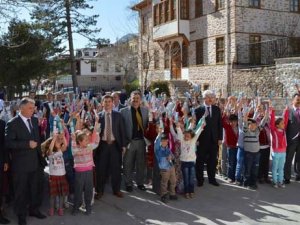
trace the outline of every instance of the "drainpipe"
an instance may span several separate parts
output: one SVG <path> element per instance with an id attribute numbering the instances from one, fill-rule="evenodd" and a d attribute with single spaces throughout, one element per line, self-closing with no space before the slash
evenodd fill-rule
<path id="1" fill-rule="evenodd" d="M 226 20 L 227 18 L 226 25 L 226 45 L 227 49 L 226 54 L 226 61 L 225 59 L 226 65 L 226 93 L 228 97 L 230 93 L 231 95 L 231 78 L 230 80 L 231 74 L 231 70 L 230 66 L 231 58 L 231 45 L 230 28 L 231 27 L 230 20 L 230 0 L 227 0 L 226 3 Z"/>

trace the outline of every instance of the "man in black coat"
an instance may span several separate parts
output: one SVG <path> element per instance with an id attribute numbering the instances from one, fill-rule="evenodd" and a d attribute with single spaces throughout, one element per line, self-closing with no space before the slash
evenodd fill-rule
<path id="1" fill-rule="evenodd" d="M 11 153 L 13 180 L 15 195 L 15 203 L 14 210 L 18 217 L 18 221 L 19 225 L 26 225 L 27 206 L 29 205 L 29 215 L 41 219 L 47 218 L 38 209 L 41 201 L 39 192 L 40 182 L 39 184 L 40 174 L 40 169 L 42 161 L 38 123 L 38 119 L 33 116 L 35 108 L 35 101 L 29 98 L 23 98 L 20 103 L 19 108 L 20 113 L 10 120 L 7 124 L 5 130 L 5 137 L 6 145 L 10 152 Z"/>
<path id="2" fill-rule="evenodd" d="M 5 171 L 7 171 L 8 167 L 8 155 L 7 150 L 5 147 L 5 123 L 1 118 L 0 121 L 0 224 L 6 224 L 10 223 L 10 221 L 4 217 L 2 213 L 3 189 L 3 176 Z M 0 112 L 1 114 L 1 110 Z"/>
<path id="3" fill-rule="evenodd" d="M 124 195 L 120 192 L 121 178 L 122 152 L 125 147 L 125 133 L 123 121 L 122 117 L 120 113 L 112 110 L 113 106 L 113 97 L 109 95 L 105 95 L 103 98 L 102 103 L 104 109 L 99 115 L 99 122 L 101 126 L 100 137 L 100 142 L 98 147 L 96 151 L 96 165 L 97 185 L 96 190 L 97 192 L 96 199 L 98 199 L 103 195 L 105 183 L 108 176 L 110 175 L 111 179 L 113 194 L 121 199 Z"/>
<path id="4" fill-rule="evenodd" d="M 198 186 L 202 186 L 204 181 L 203 172 L 204 174 L 204 164 L 206 161 L 207 167 L 207 171 L 209 183 L 215 186 L 219 186 L 219 183 L 216 181 L 215 176 L 219 146 L 222 142 L 223 136 L 223 130 L 222 126 L 221 113 L 219 107 L 213 105 L 215 96 L 213 92 L 209 90 L 203 91 L 204 104 L 195 109 L 195 113 L 197 122 L 201 119 L 203 115 L 206 115 L 206 125 L 198 140 L 196 166 L 196 174 Z"/>
<path id="5" fill-rule="evenodd" d="M 289 116 L 286 131 L 287 146 L 286 153 L 286 159 L 284 169 L 284 175 L 285 183 L 288 184 L 290 183 L 291 175 L 292 171 L 291 170 L 293 160 L 295 156 L 295 160 L 294 165 L 296 176 L 296 181 L 300 181 L 300 94 L 296 93 L 293 97 L 292 107 L 289 108 Z"/>

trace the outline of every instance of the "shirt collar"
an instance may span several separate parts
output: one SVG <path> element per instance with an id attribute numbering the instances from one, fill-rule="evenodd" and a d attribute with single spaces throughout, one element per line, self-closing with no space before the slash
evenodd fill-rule
<path id="1" fill-rule="evenodd" d="M 22 115 L 21 112 L 19 114 L 22 119 L 22 120 L 27 121 L 28 119 L 32 119 L 30 118 L 28 118 Z"/>

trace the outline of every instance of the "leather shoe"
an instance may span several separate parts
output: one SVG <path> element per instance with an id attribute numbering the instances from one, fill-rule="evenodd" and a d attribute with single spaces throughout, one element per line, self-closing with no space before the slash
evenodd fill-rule
<path id="1" fill-rule="evenodd" d="M 2 215 L 2 213 L 0 213 L 0 224 L 8 224 L 11 222 L 9 220 Z"/>
<path id="2" fill-rule="evenodd" d="M 102 192 L 98 192 L 100 193 L 96 193 L 94 197 L 96 200 L 100 200 L 102 198 L 103 194 Z"/>
<path id="3" fill-rule="evenodd" d="M 290 184 L 290 180 L 289 179 L 285 179 L 284 182 L 286 184 Z"/>
<path id="4" fill-rule="evenodd" d="M 114 195 L 119 198 L 123 198 L 124 197 L 122 192 L 118 191 L 120 192 L 115 192 Z"/>
<path id="5" fill-rule="evenodd" d="M 199 181 L 201 182 L 197 182 L 197 186 L 200 187 L 202 187 L 204 183 L 203 181 Z"/>
<path id="6" fill-rule="evenodd" d="M 47 217 L 39 211 L 34 211 L 36 212 L 31 212 L 30 211 L 29 216 L 38 218 L 39 219 L 44 219 Z"/>
<path id="7" fill-rule="evenodd" d="M 26 218 L 25 216 L 18 216 L 18 225 L 27 225 Z"/>
<path id="8" fill-rule="evenodd" d="M 128 192 L 132 192 L 133 190 L 132 186 L 126 186 L 126 191 Z"/>
<path id="9" fill-rule="evenodd" d="M 143 185 L 138 185 L 138 189 L 142 190 L 143 191 L 147 190 L 145 189 L 147 188 Z"/>
<path id="10" fill-rule="evenodd" d="M 220 184 L 215 180 L 208 182 L 212 185 L 216 186 L 220 186 Z"/>

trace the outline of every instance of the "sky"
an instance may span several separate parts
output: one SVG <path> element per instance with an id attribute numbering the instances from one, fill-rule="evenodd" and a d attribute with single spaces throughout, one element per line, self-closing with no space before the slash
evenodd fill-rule
<path id="1" fill-rule="evenodd" d="M 134 12 L 129 8 L 133 3 L 138 1 L 136 0 L 95 0 L 93 1 L 88 1 L 88 3 L 94 6 L 95 9 L 84 12 L 85 16 L 86 15 L 100 14 L 99 15 L 97 26 L 101 28 L 101 32 L 99 34 L 99 38 L 110 39 L 111 43 L 113 43 L 119 38 L 120 38 L 126 34 L 131 33 L 137 33 L 138 28 L 136 20 L 134 18 Z M 74 45 L 75 49 L 87 47 L 88 41 L 84 38 L 78 35 L 74 35 L 73 40 L 74 38 Z M 28 11 L 21 11 L 19 16 L 25 18 L 27 21 L 29 18 Z M 64 44 L 67 45 L 67 43 Z"/>
<path id="2" fill-rule="evenodd" d="M 97 25 L 102 29 L 99 35 L 101 39 L 102 38 L 109 38 L 113 44 L 118 38 L 120 38 L 126 34 L 131 33 L 137 33 L 137 26 L 133 16 L 134 12 L 129 8 L 133 1 L 131 0 L 99 0 L 90 3 L 95 7 L 90 14 L 99 14 L 98 23 Z M 74 44 L 75 48 L 80 48 L 84 47 L 88 43 L 85 39 L 75 35 L 74 40 Z"/>

